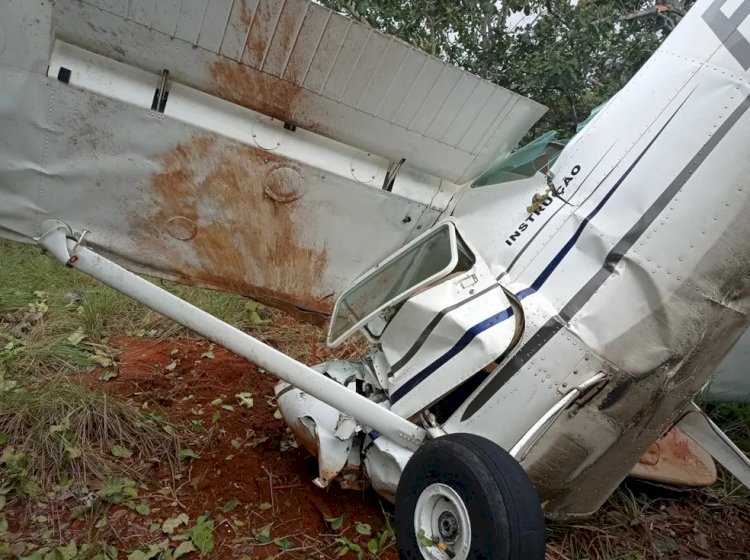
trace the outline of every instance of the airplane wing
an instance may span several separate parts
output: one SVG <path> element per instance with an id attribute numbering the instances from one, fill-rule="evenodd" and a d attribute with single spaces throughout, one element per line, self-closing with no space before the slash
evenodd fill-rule
<path id="1" fill-rule="evenodd" d="M 7 0 L 0 23 L 0 150 L 0 235 L 28 242 L 41 234 L 45 219 L 61 219 L 75 231 L 89 230 L 87 241 L 132 270 L 181 282 L 245 294 L 276 306 L 290 306 L 310 320 L 325 319 L 337 294 L 359 274 L 434 224 L 458 188 L 496 159 L 506 156 L 544 111 L 543 107 L 311 2 L 299 0 L 63 0 L 34 2 Z"/>
<path id="2" fill-rule="evenodd" d="M 175 81 L 289 123 L 394 160 L 405 158 L 410 164 L 430 174 L 460 184 L 475 178 L 495 160 L 509 153 L 547 108 L 429 55 L 405 43 L 307 0 L 195 0 L 63 1 L 55 2 L 52 25 L 55 37 L 96 53 L 158 74 L 166 67 Z"/>

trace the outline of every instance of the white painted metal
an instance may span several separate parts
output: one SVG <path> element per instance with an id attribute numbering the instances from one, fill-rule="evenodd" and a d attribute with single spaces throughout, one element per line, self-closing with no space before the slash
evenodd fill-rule
<path id="1" fill-rule="evenodd" d="M 466 505 L 459 494 L 450 486 L 440 483 L 435 483 L 425 488 L 419 496 L 415 507 L 414 518 L 415 538 L 423 558 L 430 560 L 468 560 L 471 545 L 472 535 L 471 523 Z M 443 534 L 449 534 L 450 538 L 445 538 Z M 432 540 L 434 544 L 427 543 Z"/>
<path id="2" fill-rule="evenodd" d="M 152 105 L 155 89 L 159 83 L 158 76 L 135 67 L 132 67 L 56 39 L 53 45 L 46 74 L 49 78 L 57 78 L 59 71 L 64 68 L 71 71 L 69 84 L 104 96 L 148 109 Z"/>
<path id="3" fill-rule="evenodd" d="M 0 67 L 7 67 L 19 70 L 28 70 L 38 74 L 43 74 L 48 64 L 50 47 L 52 39 L 52 0 L 42 0 L 33 4 L 23 0 L 5 0 L 0 21 Z"/>
<path id="4" fill-rule="evenodd" d="M 399 445 L 386 437 L 375 437 L 378 435 L 371 433 L 365 438 L 363 447 L 364 463 L 372 488 L 379 494 L 394 503 L 396 489 L 402 473 L 412 455 L 411 451 Z"/>
<path id="5" fill-rule="evenodd" d="M 369 322 L 380 312 L 405 300 L 425 286 L 436 282 L 455 269 L 458 262 L 458 252 L 455 227 L 451 222 L 445 222 L 426 232 L 403 247 L 353 282 L 351 286 L 337 299 L 328 331 L 328 345 L 335 348 Z M 416 257 L 423 261 L 436 249 L 447 250 L 447 258 L 440 268 L 436 268 L 431 274 L 414 282 L 410 282 L 396 293 L 389 294 L 396 282 L 403 282 L 405 273 Z M 365 299 L 367 306 L 357 310 L 362 316 L 351 317 L 352 298 L 363 298 L 362 292 L 376 294 Z M 391 274 L 384 283 L 383 275 L 394 265 L 398 266 L 397 273 L 403 269 L 404 273 L 397 275 Z M 438 237 L 445 237 L 439 248 L 432 249 L 429 242 Z M 378 296 L 385 290 L 391 297 L 384 299 Z"/>
<path id="6" fill-rule="evenodd" d="M 478 322 L 488 309 L 505 310 L 511 318 L 511 303 L 480 255 L 474 254 L 469 244 L 461 240 L 464 250 L 470 252 L 473 263 L 469 268 L 458 269 L 444 281 L 437 282 L 411 297 L 395 312 L 378 340 L 379 351 L 390 366 L 386 384 L 391 400 L 391 409 L 405 417 L 411 417 L 448 393 L 499 357 L 510 348 L 516 336 L 520 336 L 519 325 L 515 319 L 500 321 L 479 333 L 472 342 L 464 347 L 456 347 L 448 359 L 442 359 L 451 346 L 459 342 Z M 441 319 L 435 323 L 437 317 L 442 315 Z"/>
<path id="7" fill-rule="evenodd" d="M 676 33 L 623 91 L 619 93 L 566 149 L 555 166 L 556 184 L 570 204 L 554 199 L 536 216 L 525 211 L 534 192 L 544 191 L 545 183 L 542 177 L 523 182 L 486 187 L 467 192 L 454 212 L 466 236 L 473 240 L 499 276 L 515 261 L 512 272 L 501 279 L 510 290 L 520 293 L 532 286 L 599 204 L 605 203 L 552 277 L 538 290 L 534 290 L 522 301 L 527 312 L 527 337 L 533 334 L 599 270 L 609 252 L 656 198 L 657 193 L 646 185 L 668 185 L 717 128 L 741 104 L 749 89 L 745 80 L 724 87 L 726 71 L 687 57 L 677 58 L 671 52 L 677 40 L 681 51 L 692 31 L 705 28 L 698 15 L 681 23 L 684 33 Z M 546 353 L 529 362 L 524 370 L 539 373 L 544 383 L 529 384 L 522 375 L 508 383 L 497 396 L 505 411 L 518 419 L 527 416 L 529 403 L 537 409 L 530 417 L 538 417 L 557 400 L 555 382 L 568 373 L 589 347 L 615 360 L 627 371 L 648 372 L 666 359 L 685 332 L 652 324 L 646 329 L 641 323 L 658 300 L 660 306 L 676 296 L 698 313 L 697 290 L 679 297 L 687 282 L 702 286 L 709 278 L 687 278 L 714 243 L 745 210 L 742 178 L 748 165 L 742 153 L 747 126 L 744 118 L 708 163 L 692 174 L 691 182 L 672 203 L 617 268 L 617 275 L 595 292 L 593 299 L 569 324 L 571 332 L 561 332 Z M 618 188 L 610 204 L 603 198 L 679 108 L 679 112 L 655 148 L 647 152 L 623 188 Z M 665 100 L 660 103 L 645 103 L 641 95 L 644 87 L 661 88 L 654 96 Z M 701 186 L 721 179 L 726 183 L 721 195 Z M 717 50 L 714 40 L 706 42 L 702 59 Z M 496 229 L 487 227 L 502 211 L 505 223 Z M 728 257 L 740 267 L 743 259 L 734 254 Z M 516 435 L 509 433 L 503 444 L 511 445 Z M 534 242 L 521 254 L 522 247 L 536 234 Z M 661 150 L 668 150 L 671 158 L 662 157 Z M 685 311 L 681 306 L 674 306 L 675 314 Z M 628 337 L 630 343 L 611 344 Z M 495 412 L 488 408 L 487 423 Z"/>
<path id="8" fill-rule="evenodd" d="M 750 460 L 726 435 L 712 420 L 695 405 L 691 403 L 690 409 L 676 425 L 708 452 L 744 485 L 750 489 Z"/>
<path id="9" fill-rule="evenodd" d="M 598 372 L 578 386 L 571 389 L 548 411 L 532 426 L 510 450 L 510 454 L 520 462 L 525 458 L 526 453 L 543 434 L 546 429 L 578 398 L 588 389 L 596 385 L 606 378 L 605 372 Z"/>
<path id="10" fill-rule="evenodd" d="M 39 243 L 47 249 L 59 260 L 78 270 L 95 278 L 195 332 L 200 334 L 308 393 L 324 400 L 331 406 L 374 428 L 408 448 L 416 449 L 425 436 L 424 430 L 408 421 L 286 355 L 207 313 L 152 283 L 130 272 L 82 245 L 73 251 L 77 244 L 76 239 L 65 239 L 71 232 L 65 224 L 46 224 L 49 229 L 38 239 Z"/>
<path id="11" fill-rule="evenodd" d="M 274 389 L 282 416 L 291 429 L 297 441 L 318 459 L 318 476 L 313 482 L 321 488 L 326 487 L 337 477 L 344 488 L 361 488 L 361 438 L 356 436 L 367 429 L 351 417 L 322 401 L 309 395 L 285 382 L 280 382 Z M 312 368 L 320 375 L 333 380 L 355 393 L 357 384 L 365 380 L 363 364 L 357 362 L 333 361 L 316 365 Z"/>
<path id="12" fill-rule="evenodd" d="M 358 150 L 307 131 L 288 132 L 278 122 L 267 130 L 285 137 L 283 148 L 271 151 L 260 149 L 250 133 L 259 114 L 174 84 L 166 115 L 149 110 L 151 99 L 141 88 L 149 79 L 137 70 L 109 60 L 100 67 L 101 57 L 66 57 L 65 64 L 77 65 L 68 85 L 53 78 L 62 61 L 55 52 L 50 78 L 12 66 L 17 57 L 7 47 L 0 61 L 0 75 L 4 94 L 0 99 L 0 145 L 5 156 L 0 163 L 3 199 L 13 201 L 0 207 L 0 225 L 3 235 L 28 242 L 41 233 L 41 223 L 48 218 L 61 219 L 77 230 L 87 228 L 96 232 L 96 242 L 118 262 L 136 271 L 183 282 L 243 293 L 275 305 L 289 305 L 309 319 L 319 321 L 331 312 L 336 295 L 356 276 L 434 224 L 440 212 L 430 207 L 437 185 L 449 193 L 448 183 L 403 169 L 398 177 L 420 203 L 356 181 L 349 172 L 350 159 Z M 359 238 L 369 249 L 350 243 Z M 154 73 L 152 85 L 154 91 L 160 77 Z"/>
<path id="13" fill-rule="evenodd" d="M 285 384 L 276 388 L 276 394 L 284 420 L 290 427 L 297 441 L 318 459 L 318 477 L 314 479 L 314 483 L 321 488 L 327 487 L 341 472 L 347 464 L 354 442 L 356 427 L 355 421 L 346 422 L 338 410 L 317 399 L 312 399 L 308 395 Z M 342 425 L 347 426 L 346 430 L 337 429 Z"/>
<path id="14" fill-rule="evenodd" d="M 255 145 L 274 154 L 318 169 L 325 174 L 334 174 L 343 179 L 356 181 L 378 189 L 382 189 L 389 161 L 384 158 L 303 129 L 292 131 L 284 128 L 284 122 L 170 80 L 168 101 L 163 114 L 176 120 L 250 145 Z M 159 79 L 157 75 L 57 40 L 54 44 L 46 75 L 54 79 L 62 67 L 71 71 L 69 84 L 92 93 L 150 110 Z M 442 210 L 458 188 L 455 184 L 427 175 L 407 166 L 398 173 L 393 192 L 421 204 Z M 446 194 L 436 200 L 436 189 Z"/>
<path id="15" fill-rule="evenodd" d="M 54 8 L 54 27 L 57 38 L 156 74 L 167 67 L 176 81 L 270 115 L 393 161 L 405 157 L 411 167 L 455 183 L 463 183 L 478 175 L 497 158 L 509 153 L 546 108 L 436 59 L 404 43 L 306 0 L 243 0 L 207 2 L 148 2 L 132 0 L 125 2 L 58 0 Z"/>
<path id="16" fill-rule="evenodd" d="M 564 150 L 553 169 L 553 184 L 563 199 L 548 196 L 535 211 L 528 213 L 533 196 L 548 189 L 547 178 L 541 176 L 462 192 L 451 212 L 460 237 L 470 240 L 506 289 L 513 293 L 522 310 L 523 337 L 513 354 L 501 355 L 506 347 L 497 341 L 479 353 L 489 364 L 495 357 L 501 364 L 491 372 L 474 368 L 472 378 L 480 380 L 441 427 L 447 432 L 475 432 L 514 452 L 542 489 L 548 514 L 562 517 L 584 515 L 596 509 L 648 446 L 677 420 L 676 416 L 749 323 L 750 295 L 744 281 L 750 261 L 748 250 L 750 202 L 745 182 L 750 170 L 745 150 L 750 133 L 750 55 L 729 56 L 711 27 L 712 9 L 721 2 L 700 1 L 679 28 L 626 88 L 615 97 Z M 502 324 L 509 330 L 513 315 L 498 305 L 458 307 L 466 316 L 466 326 L 453 334 L 441 327 L 452 312 L 444 298 L 446 281 L 410 299 L 394 314 L 378 344 L 389 334 L 395 342 L 383 350 L 413 347 L 430 357 L 414 375 L 425 379 L 398 396 L 394 391 L 400 371 L 382 371 L 394 410 L 408 416 L 443 406 L 442 396 L 465 380 L 461 373 L 472 351 L 479 352 L 481 334 Z M 576 378 L 598 383 L 606 377 L 608 382 L 563 415 L 583 391 L 581 383 L 568 388 Z M 434 305 L 433 314 L 422 317 L 408 306 L 421 298 Z M 750 1 L 744 1 L 732 25 L 742 28 L 750 14 Z M 399 410 L 399 399 L 415 398 L 421 405 Z M 379 360 L 377 347 L 373 364 L 394 366 L 393 359 Z M 454 368 L 460 372 L 451 382 L 449 372 Z M 706 42 L 697 49 L 695 36 Z M 445 383 L 436 375 L 443 367 Z"/>
<path id="17" fill-rule="evenodd" d="M 42 75 L 37 62 L 50 52 L 49 38 L 14 39 L 37 54 L 0 51 L 0 78 L 8 94 L 0 98 L 0 141 L 8 157 L 0 160 L 0 232 L 25 240 L 41 235 L 45 218 L 59 218 L 75 229 L 95 232 L 85 241 L 135 270 L 275 298 L 324 313 L 349 282 L 448 215 L 476 261 L 379 315 L 372 352 L 361 368 L 362 397 L 334 382 L 310 382 L 310 369 L 275 354 L 245 352 L 246 358 L 268 360 L 299 388 L 284 410 L 332 445 L 320 462 L 327 482 L 360 445 L 375 490 L 392 499 L 403 468 L 424 431 L 401 417 L 420 418 L 431 435 L 470 431 L 513 451 L 534 480 L 550 517 L 574 517 L 590 513 L 602 503 L 652 442 L 667 430 L 746 327 L 750 313 L 750 202 L 748 144 L 750 140 L 750 1 L 700 0 L 641 71 L 564 149 L 549 175 L 458 192 L 452 183 L 471 173 L 466 154 L 481 162 L 484 146 L 494 146 L 500 158 L 537 108 L 310 3 L 238 0 L 213 3 L 135 0 L 126 3 L 60 0 L 41 18 L 58 39 L 105 57 L 95 78 L 86 54 L 65 63 L 82 65 L 68 86 Z M 168 66 L 175 94 L 162 115 L 144 109 L 145 91 L 125 83 L 139 68 L 157 77 Z M 150 284 L 106 263 L 118 288 L 162 295 Z M 379 178 L 402 157 L 408 158 L 390 193 L 377 188 Z M 30 30 L 29 8 L 13 2 L 12 21 Z M 580 379 L 597 382 L 607 377 L 599 390 L 584 393 Z M 70 247 L 44 242 L 65 262 Z M 530 211 L 529 207 L 551 184 L 560 197 L 547 195 Z M 81 246 L 92 268 L 105 261 Z M 355 415 L 362 423 L 353 430 L 341 413 Z M 293 45 L 283 42 L 279 29 L 292 29 Z M 301 125 L 296 133 L 278 127 L 281 121 Z M 103 84 L 117 79 L 117 92 L 106 93 Z M 473 118 L 487 126 L 465 126 Z"/>
<path id="18" fill-rule="evenodd" d="M 561 414 L 527 452 L 521 464 L 538 479 L 544 495 L 557 495 L 545 504 L 548 514 L 565 518 L 591 513 L 651 443 L 676 421 L 677 411 L 689 400 L 747 326 L 750 302 L 744 280 L 750 260 L 747 242 L 750 205 L 746 180 L 750 169 L 745 147 L 750 137 L 750 59 L 733 45 L 748 40 L 750 1 L 740 2 L 724 24 L 725 36 L 712 29 L 721 0 L 700 0 L 644 67 L 565 148 L 553 168 L 552 181 L 562 198 L 548 197 L 535 213 L 527 210 L 534 194 L 547 190 L 547 178 L 539 175 L 530 179 L 464 191 L 452 212 L 460 233 L 472 241 L 505 288 L 513 292 L 523 307 L 526 332 L 516 351 L 478 386 L 443 427 L 448 432 L 476 432 L 510 449 L 560 402 L 560 387 L 589 355 L 600 362 L 582 375 L 604 371 L 611 377 L 604 389 L 574 415 Z"/>

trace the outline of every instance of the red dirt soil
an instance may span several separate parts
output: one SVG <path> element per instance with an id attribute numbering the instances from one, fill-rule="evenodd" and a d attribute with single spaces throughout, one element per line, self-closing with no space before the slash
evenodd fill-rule
<path id="1" fill-rule="evenodd" d="M 192 448 L 200 457 L 182 463 L 176 476 L 165 466 L 152 468 L 140 482 L 138 502 L 146 502 L 151 510 L 146 517 L 118 504 L 94 513 L 85 519 L 70 521 L 70 503 L 42 505 L 17 503 L 4 509 L 22 555 L 22 541 L 36 541 L 46 523 L 38 522 L 40 515 L 57 521 L 52 541 L 107 542 L 123 552 L 163 541 L 167 536 L 149 527 L 186 512 L 192 525 L 198 516 L 209 511 L 215 523 L 213 551 L 202 558 L 220 559 L 229 558 L 336 558 L 342 544 L 335 539 L 345 537 L 365 548 L 371 537 L 357 534 L 356 522 L 370 524 L 375 539 L 385 528 L 389 504 L 382 503 L 372 491 L 360 492 L 342 489 L 334 482 L 327 490 L 315 487 L 316 461 L 302 449 L 292 446 L 293 437 L 283 421 L 275 416 L 274 377 L 225 350 L 196 339 L 163 340 L 121 337 L 110 339 L 107 345 L 118 350 L 118 376 L 107 382 L 99 380 L 100 370 L 72 378 L 136 404 L 146 411 L 160 412 L 166 420 L 185 427 L 201 421 L 204 431 L 183 437 L 182 446 Z M 602 539 L 619 539 L 653 551 L 645 558 L 749 558 L 747 536 L 748 521 L 743 512 L 700 492 L 689 500 L 682 496 L 653 500 L 654 505 L 632 519 L 607 505 L 585 523 L 558 526 L 548 543 L 547 558 L 571 558 L 562 552 L 571 538 L 591 538 L 592 547 Z M 654 524 L 663 526 L 676 548 L 665 555 L 652 547 Z M 294 543 L 287 550 L 274 543 L 259 543 L 253 532 L 271 523 L 271 539 L 288 538 Z M 331 352 L 313 342 L 305 361 L 331 359 Z M 398 558 L 393 540 L 375 557 L 390 560 Z M 249 409 L 239 405 L 236 394 L 252 393 L 253 406 Z M 343 515 L 343 525 L 335 531 L 326 520 Z M 93 492 L 101 488 L 102 481 L 91 481 L 88 485 Z M 94 524 L 106 514 L 107 524 L 98 530 Z M 239 505 L 225 513 L 223 507 L 233 500 Z M 198 553 L 190 553 L 184 560 L 199 558 Z M 268 339 L 270 344 L 279 346 L 280 340 Z M 173 492 L 159 492 L 169 486 Z"/>
<path id="2" fill-rule="evenodd" d="M 216 536 L 218 558 L 247 555 L 262 558 L 281 551 L 276 545 L 250 546 L 252 530 L 273 522 L 272 537 L 291 537 L 301 550 L 288 552 L 285 556 L 304 558 L 317 551 L 316 546 L 333 539 L 319 536 L 334 533 L 325 520 L 344 515 L 344 533 L 354 540 L 358 533 L 352 530 L 355 521 L 370 524 L 375 534 L 383 529 L 384 518 L 378 498 L 374 494 L 341 490 L 335 483 L 329 489 L 320 489 L 311 482 L 316 474 L 316 461 L 303 450 L 289 445 L 293 440 L 283 420 L 273 417 L 276 410 L 273 388 L 277 380 L 248 362 L 218 347 L 213 350 L 213 359 L 200 356 L 210 349 L 207 343 L 193 340 L 157 341 L 145 339 L 118 338 L 110 341 L 111 346 L 122 348 L 118 377 L 103 385 L 106 390 L 141 404 L 147 403 L 163 413 L 166 419 L 183 423 L 198 420 L 213 431 L 199 457 L 186 469 L 183 478 L 185 482 L 177 493 L 179 504 L 167 517 L 186 511 L 192 519 L 207 511 L 229 518 L 247 519 L 247 525 L 238 531 L 231 522 L 217 524 Z M 251 410 L 239 405 L 235 394 L 252 392 L 254 404 Z M 227 514 L 221 514 L 222 505 L 235 499 L 242 505 Z M 211 403 L 220 398 L 234 409 L 230 411 Z M 257 506 L 263 502 L 272 504 L 272 508 L 263 512 Z M 383 554 L 382 558 L 398 556 L 392 546 L 390 554 Z M 212 417 L 218 411 L 220 419 L 212 424 Z M 177 366 L 171 371 L 165 371 L 175 360 Z M 335 554 L 335 547 L 327 553 Z"/>
<path id="3" fill-rule="evenodd" d="M 109 340 L 109 346 L 120 349 L 118 376 L 107 382 L 98 381 L 98 374 L 87 374 L 87 385 L 96 386 L 149 410 L 161 412 L 166 420 L 181 424 L 201 421 L 205 427 L 202 449 L 192 446 L 200 457 L 183 465 L 181 478 L 176 481 L 176 496 L 164 496 L 155 492 L 171 480 L 168 472 L 155 473 L 144 485 L 155 494 L 149 497 L 151 513 L 147 521 L 128 509 L 120 518 L 122 522 L 110 521 L 119 540 L 118 549 L 130 549 L 158 539 L 145 530 L 152 521 L 160 522 L 185 511 L 192 521 L 208 510 L 216 521 L 214 558 L 231 558 L 245 555 L 261 559 L 283 551 L 276 544 L 260 545 L 252 536 L 254 530 L 273 522 L 271 537 L 290 537 L 296 545 L 282 554 L 286 558 L 334 557 L 341 546 L 333 541 L 340 534 L 364 545 L 371 538 L 359 535 L 355 529 L 356 522 L 370 524 L 375 538 L 385 527 L 383 508 L 387 508 L 372 491 L 360 492 L 340 489 L 336 483 L 325 489 L 317 488 L 311 481 L 317 476 L 315 459 L 302 449 L 290 445 L 293 439 L 285 423 L 274 416 L 276 409 L 273 389 L 277 379 L 224 349 L 196 340 L 159 340 L 119 337 Z M 250 409 L 240 406 L 235 394 L 252 392 L 254 404 Z M 343 515 L 343 526 L 335 532 L 325 520 Z M 392 543 L 379 554 L 378 558 L 398 558 Z M 222 507 L 233 499 L 241 504 L 229 513 L 222 512 Z M 201 356 L 213 348 L 213 358 Z M 216 412 L 220 415 L 219 420 L 211 421 Z M 263 509 L 262 503 L 272 504 L 271 508 Z M 232 412 L 221 405 L 233 406 Z"/>

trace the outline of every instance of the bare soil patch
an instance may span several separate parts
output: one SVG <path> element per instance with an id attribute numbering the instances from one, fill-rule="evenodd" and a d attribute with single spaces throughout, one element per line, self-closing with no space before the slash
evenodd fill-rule
<path id="1" fill-rule="evenodd" d="M 345 541 L 367 550 L 367 543 L 387 530 L 391 507 L 371 491 L 359 492 L 340 489 L 335 483 L 325 490 L 315 486 L 316 460 L 298 447 L 277 411 L 273 390 L 277 379 L 244 360 L 203 340 L 114 337 L 106 343 L 115 350 L 117 376 L 105 381 L 101 379 L 105 367 L 70 377 L 90 388 L 103 390 L 129 402 L 167 423 L 181 427 L 183 448 L 192 450 L 197 457 L 182 461 L 177 472 L 155 462 L 139 484 L 137 501 L 150 506 L 145 516 L 124 505 L 104 504 L 75 519 L 82 502 L 80 495 L 11 503 L 6 510 L 15 553 L 19 557 L 45 542 L 110 543 L 122 553 L 167 540 L 173 551 L 179 542 L 159 529 L 164 521 L 186 513 L 191 523 L 209 511 L 214 522 L 214 548 L 203 558 L 337 558 Z M 680 493 L 632 482 L 626 483 L 604 507 L 591 518 L 569 523 L 549 523 L 547 560 L 570 559 L 750 559 L 750 509 L 745 493 L 725 473 L 718 484 L 704 490 Z M 314 338 L 296 352 L 307 362 L 331 359 L 331 352 Z M 398 559 L 393 540 L 386 538 L 385 545 L 369 558 Z M 278 347 L 290 341 L 274 340 L 274 332 L 282 335 L 282 324 L 265 340 Z M 105 482 L 93 479 L 88 485 L 92 493 L 100 490 Z M 357 531 L 358 523 L 368 527 L 370 536 Z M 291 329 L 297 321 L 284 318 Z M 342 556 L 357 558 L 352 550 Z M 195 551 L 183 558 L 200 557 Z"/>
<path id="2" fill-rule="evenodd" d="M 323 490 L 313 484 L 317 461 L 295 445 L 292 435 L 277 414 L 273 389 L 277 379 L 224 349 L 196 339 L 167 340 L 121 337 L 111 339 L 108 345 L 119 350 L 117 376 L 105 382 L 99 379 L 103 370 L 92 371 L 79 378 L 89 388 L 101 388 L 167 420 L 190 428 L 183 444 L 198 456 L 182 462 L 179 473 L 172 473 L 166 466 L 154 465 L 139 486 L 139 498 L 150 506 L 146 517 L 126 507 L 113 505 L 99 515 L 58 524 L 64 542 L 77 537 L 79 543 L 102 539 L 126 551 L 165 539 L 160 531 L 148 531 L 151 525 L 186 513 L 191 521 L 209 511 L 215 521 L 213 558 L 265 558 L 277 555 L 287 558 L 335 558 L 342 546 L 340 537 L 363 546 L 387 529 L 386 505 L 372 491 L 360 492 L 340 489 L 335 483 Z M 32 533 L 39 509 L 18 506 L 9 511 L 10 530 L 20 533 Z M 378 552 L 377 558 L 398 558 L 394 545 L 390 542 Z M 59 508 L 64 518 L 74 509 L 75 499 Z M 369 526 L 371 535 L 359 534 L 357 523 Z M 334 529 L 330 520 L 344 516 L 340 527 Z M 101 489 L 101 481 L 90 481 L 91 490 Z M 106 516 L 107 524 L 98 529 L 93 525 Z M 270 543 L 261 535 L 264 531 L 271 539 Z M 245 405 L 235 396 L 243 394 Z"/>

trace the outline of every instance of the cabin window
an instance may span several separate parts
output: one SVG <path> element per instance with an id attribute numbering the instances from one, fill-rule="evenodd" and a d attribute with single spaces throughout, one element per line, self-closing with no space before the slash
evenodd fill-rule
<path id="1" fill-rule="evenodd" d="M 413 241 L 360 278 L 340 296 L 335 306 L 328 337 L 329 344 L 336 347 L 355 331 L 367 323 L 379 312 L 404 300 L 421 288 L 454 271 L 460 260 L 467 261 L 466 249 L 459 251 L 455 226 L 451 223 L 444 223 Z"/>
<path id="2" fill-rule="evenodd" d="M 551 131 L 539 137 L 528 144 L 520 148 L 504 159 L 497 162 L 486 171 L 472 184 L 472 188 L 501 184 L 531 177 L 538 172 L 546 172 L 554 163 L 564 147 L 565 141 L 556 141 L 557 131 Z"/>

